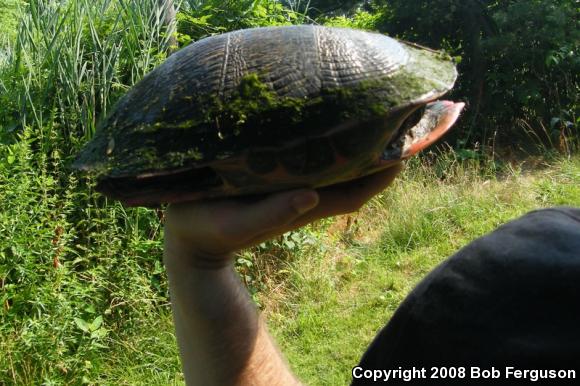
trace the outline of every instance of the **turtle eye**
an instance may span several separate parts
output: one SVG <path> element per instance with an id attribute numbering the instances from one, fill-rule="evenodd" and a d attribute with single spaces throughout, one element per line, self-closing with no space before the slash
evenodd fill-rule
<path id="1" fill-rule="evenodd" d="M 425 112 L 425 106 L 423 105 L 408 116 L 402 124 L 399 130 L 400 136 L 408 135 L 413 135 L 411 128 L 415 127 L 420 121 Z"/>

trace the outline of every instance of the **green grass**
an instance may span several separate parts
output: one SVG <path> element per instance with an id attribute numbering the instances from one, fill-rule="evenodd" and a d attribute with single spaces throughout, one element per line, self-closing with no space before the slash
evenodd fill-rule
<path id="1" fill-rule="evenodd" d="M 69 165 L 80 145 L 93 135 L 97 121 L 126 90 L 165 58 L 171 36 L 163 25 L 158 0 L 30 1 L 4 0 L 0 7 L 0 80 L 0 385 L 163 385 L 183 383 L 167 297 L 166 278 L 161 264 L 162 230 L 157 211 L 142 209 L 127 209 L 94 193 L 94 181 L 70 172 Z M 531 168 L 465 160 L 451 154 L 415 160 L 395 185 L 355 215 L 326 220 L 243 253 L 237 265 L 253 295 L 268 316 L 272 330 L 298 375 L 310 384 L 341 384 L 349 382 L 349 373 L 370 340 L 417 281 L 446 256 L 474 238 L 531 209 L 551 205 L 580 204 L 580 158 L 554 159 Z M 306 17 L 286 9 L 273 0 L 181 2 L 177 41 L 186 42 L 235 28 L 302 22 Z M 359 13 L 353 25 L 363 27 L 374 22 L 369 14 Z M 18 4 L 26 5 L 17 24 Z M 349 22 L 338 18 L 336 24 Z"/>
<path id="2" fill-rule="evenodd" d="M 7 43 L 8 40 L 14 37 L 16 28 L 18 21 L 18 17 L 17 19 L 19 5 L 23 2 L 19 0 L 0 0 L 0 49 L 1 45 Z M 0 52 L 1 55 L 1 49 Z"/>
<path id="3" fill-rule="evenodd" d="M 164 25 L 161 1 L 155 0 L 79 0 L 57 1 L 30 0 L 25 2 L 11 0 L 0 3 L 0 126 L 0 367 L 0 384 L 169 384 L 180 379 L 177 353 L 170 323 L 165 275 L 161 263 L 161 227 L 157 212 L 143 209 L 126 209 L 117 203 L 109 202 L 94 192 L 94 181 L 71 172 L 69 166 L 80 146 L 93 135 L 98 117 L 104 116 L 114 101 L 166 57 L 172 30 Z M 203 21 L 205 16 L 214 16 L 223 24 L 195 30 L 189 41 L 233 27 L 230 17 L 242 22 L 249 3 L 253 3 L 253 22 L 266 24 L 290 22 L 290 14 L 273 2 L 246 0 L 226 16 L 221 1 L 205 2 L 199 11 L 183 4 L 181 16 L 190 16 L 189 22 Z M 188 41 L 183 32 L 178 38 Z M 17 2 L 23 5 L 19 14 Z"/>
<path id="4" fill-rule="evenodd" d="M 443 179 L 434 172 L 438 167 L 421 165 L 415 162 L 393 186 L 351 217 L 349 228 L 344 217 L 310 227 L 309 231 L 317 235 L 319 243 L 305 250 L 291 262 L 283 290 L 276 286 L 276 297 L 267 291 L 258 296 L 265 305 L 272 332 L 277 338 L 293 369 L 306 384 L 319 385 L 349 384 L 350 370 L 357 363 L 368 344 L 387 321 L 408 292 L 435 266 L 470 241 L 531 210 L 552 205 L 580 205 L 580 157 L 569 160 L 560 161 L 526 173 L 512 168 L 495 178 L 493 170 L 484 170 L 474 165 L 452 164 L 445 160 L 439 162 L 447 165 Z"/>
<path id="5" fill-rule="evenodd" d="M 24 135 L 19 142 L 0 148 L 0 199 L 4 206 L 0 214 L 0 348 L 0 384 L 33 385 L 74 385 L 78 384 L 153 385 L 183 384 L 167 297 L 165 277 L 160 263 L 162 234 L 156 212 L 143 209 L 126 210 L 114 203 L 99 202 L 99 196 L 81 196 L 74 176 L 64 170 L 55 170 L 68 181 L 67 189 L 61 191 L 47 167 L 58 168 L 58 164 L 46 159 L 41 169 L 34 161 L 31 138 Z M 321 221 L 290 235 L 244 253 L 239 260 L 239 268 L 269 320 L 270 328 L 298 376 L 310 385 L 348 384 L 350 371 L 370 341 L 417 282 L 438 263 L 471 240 L 532 209 L 555 205 L 580 205 L 580 157 L 537 165 L 532 169 L 506 165 L 498 167 L 491 162 L 458 161 L 450 152 L 430 162 L 414 160 L 392 187 L 371 201 L 359 213 Z M 87 220 L 78 222 L 79 210 Z"/>

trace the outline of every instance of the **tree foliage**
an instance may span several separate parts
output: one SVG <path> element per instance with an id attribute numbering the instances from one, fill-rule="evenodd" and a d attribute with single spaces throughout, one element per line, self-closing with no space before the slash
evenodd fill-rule
<path id="1" fill-rule="evenodd" d="M 273 0 L 190 0 L 184 3 L 178 16 L 179 28 L 178 36 L 182 45 L 192 42 L 211 35 L 239 29 L 276 25 L 296 24 L 303 20 L 299 14 L 283 6 L 279 1 Z"/>
<path id="2" fill-rule="evenodd" d="M 296 11 L 305 13 L 312 17 L 325 16 L 331 15 L 335 16 L 344 15 L 350 15 L 356 10 L 369 3 L 369 1 L 353 0 L 284 0 L 283 3 L 290 8 L 296 10 Z"/>
<path id="3" fill-rule="evenodd" d="M 492 14 L 498 33 L 488 37 L 482 44 L 488 63 L 486 77 L 485 112 L 494 112 L 492 123 L 513 122 L 514 118 L 527 120 L 538 119 L 546 124 L 551 138 L 559 138 L 563 130 L 574 130 L 578 136 L 578 94 L 580 82 L 580 34 L 577 5 L 570 1 L 555 0 L 545 1 L 516 1 L 497 4 Z"/>
<path id="4" fill-rule="evenodd" d="M 577 1 L 571 0 L 374 0 L 372 4 L 373 12 L 381 15 L 376 24 L 376 30 L 432 47 L 445 49 L 461 59 L 459 83 L 454 95 L 468 102 L 466 117 L 462 121 L 459 138 L 466 142 L 485 141 L 487 137 L 497 135 L 513 141 L 515 136 L 525 143 L 528 133 L 554 146 L 563 146 L 568 149 L 578 138 L 578 99 L 580 64 L 578 53 L 580 38 Z"/>

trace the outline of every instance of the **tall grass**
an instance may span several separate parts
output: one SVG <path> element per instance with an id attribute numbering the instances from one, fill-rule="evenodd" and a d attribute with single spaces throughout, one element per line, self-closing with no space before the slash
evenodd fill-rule
<path id="1" fill-rule="evenodd" d="M 175 26 L 166 24 L 167 0 L 29 0 L 23 8 L 17 32 L 0 53 L 0 384 L 166 384 L 182 382 L 169 313 L 166 282 L 162 265 L 162 227 L 158 212 L 145 209 L 127 209 L 94 193 L 94 180 L 71 172 L 68 167 L 78 148 L 92 136 L 100 118 L 108 112 L 117 99 L 167 56 L 175 37 L 181 44 L 234 28 L 303 22 L 304 16 L 272 0 L 219 1 L 215 0 L 172 2 L 178 10 L 178 34 L 173 34 Z M 356 278 L 360 251 L 350 250 L 341 251 L 342 259 L 325 260 L 323 253 L 307 255 L 314 244 L 331 251 L 332 245 L 320 243 L 319 235 L 334 223 L 328 221 L 286 236 L 240 255 L 239 270 L 264 309 L 285 309 L 284 320 L 278 324 L 290 327 L 281 335 L 298 333 L 309 325 L 292 326 L 298 303 L 310 308 L 307 297 L 317 297 L 341 286 L 322 268 L 339 264 L 341 279 Z M 432 212 L 442 214 L 468 214 L 466 204 L 458 196 L 464 180 L 484 182 L 497 172 L 488 164 L 451 158 L 448 163 L 415 164 L 406 175 L 405 182 L 424 197 L 400 195 L 403 211 L 385 211 L 395 200 L 379 198 L 370 205 L 376 216 L 366 214 L 340 238 L 354 248 L 363 244 L 359 227 L 367 222 L 379 230 L 372 218 L 381 219 L 390 226 L 388 234 L 377 236 L 382 251 L 413 251 L 435 236 L 445 250 L 443 235 L 435 232 L 436 224 L 450 226 L 454 223 L 429 212 L 446 203 L 445 209 Z M 578 170 L 574 164 L 552 180 L 543 180 L 541 204 L 570 202 L 576 190 L 560 183 Z M 492 219 L 486 228 L 507 216 L 504 206 L 495 216 L 488 203 L 482 213 Z M 279 281 L 288 281 L 288 288 L 305 289 L 292 295 Z M 298 347 L 309 347 L 307 342 L 297 340 Z M 401 299 L 403 291 L 392 296 Z M 275 305 L 272 299 L 285 300 Z"/>
<path id="2" fill-rule="evenodd" d="M 156 213 L 142 208 L 127 210 L 94 194 L 92 179 L 81 179 L 69 170 L 68 166 L 77 149 L 93 135 L 99 117 L 105 114 L 118 97 L 165 58 L 173 27 L 164 24 L 165 7 L 162 2 L 150 0 L 49 1 L 31 0 L 23 11 L 16 37 L 0 64 L 0 196 L 2 207 L 0 214 L 0 352 L 0 384 L 37 384 L 96 383 L 100 377 L 99 366 L 106 365 L 105 354 L 143 327 L 143 321 L 153 319 L 167 307 L 166 289 L 161 262 L 161 227 Z"/>
<path id="3" fill-rule="evenodd" d="M 165 384 L 181 378 L 169 317 L 166 282 L 161 262 L 161 225 L 157 212 L 144 209 L 127 209 L 94 193 L 94 180 L 72 173 L 68 167 L 78 148 L 93 135 L 99 120 L 128 89 L 167 57 L 175 41 L 175 23 L 167 20 L 169 6 L 174 5 L 178 11 L 183 2 L 163 0 L 29 0 L 22 9 L 17 33 L 0 55 L 0 279 L 0 384 L 38 384 L 121 383 L 126 372 L 147 383 Z M 198 30 L 196 35 L 186 36 L 188 30 L 177 35 L 182 43 L 246 23 L 289 23 L 288 13 L 273 1 L 252 1 L 251 13 L 239 6 L 226 10 L 220 2 L 207 0 L 183 9 L 188 21 L 212 17 L 218 29 Z M 155 345 L 156 352 L 168 352 L 165 356 L 148 352 L 147 345 L 159 343 L 162 335 L 163 349 Z M 163 326 L 167 332 L 158 336 L 158 326 Z"/>
<path id="4" fill-rule="evenodd" d="M 57 144 L 61 150 L 72 150 L 92 136 L 99 116 L 106 114 L 111 104 L 132 85 L 163 60 L 170 35 L 164 22 L 164 8 L 156 1 L 125 0 L 121 1 L 102 0 L 50 1 L 31 0 L 23 14 L 14 47 L 0 77 L 6 92 L 3 96 L 5 120 L 17 130 L 29 126 L 37 128 L 40 148 L 46 151 Z"/>

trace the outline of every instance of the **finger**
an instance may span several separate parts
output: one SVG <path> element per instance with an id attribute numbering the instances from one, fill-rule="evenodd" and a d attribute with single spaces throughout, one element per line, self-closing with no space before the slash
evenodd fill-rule
<path id="1" fill-rule="evenodd" d="M 315 207 L 293 221 L 286 224 L 276 229 L 275 231 L 267 230 L 258 234 L 246 243 L 249 245 L 256 245 L 278 234 L 290 231 L 325 217 L 347 213 L 357 210 L 367 201 L 390 185 L 403 168 L 402 164 L 398 164 L 384 171 L 357 180 L 342 184 L 337 185 L 319 190 L 319 199 L 320 203 Z"/>
<path id="2" fill-rule="evenodd" d="M 319 190 L 320 203 L 317 207 L 295 220 L 291 225 L 295 227 L 298 227 L 322 218 L 353 212 L 358 210 L 369 200 L 374 196 L 386 189 L 403 169 L 403 164 L 397 164 L 390 168 L 363 178 Z"/>
<path id="3" fill-rule="evenodd" d="M 242 242 L 254 238 L 259 234 L 277 230 L 292 222 L 317 206 L 319 202 L 319 196 L 317 192 L 313 190 L 296 190 L 271 195 L 264 199 L 258 202 L 240 207 L 238 214 L 224 227 L 224 233 L 227 237 L 238 240 Z"/>

